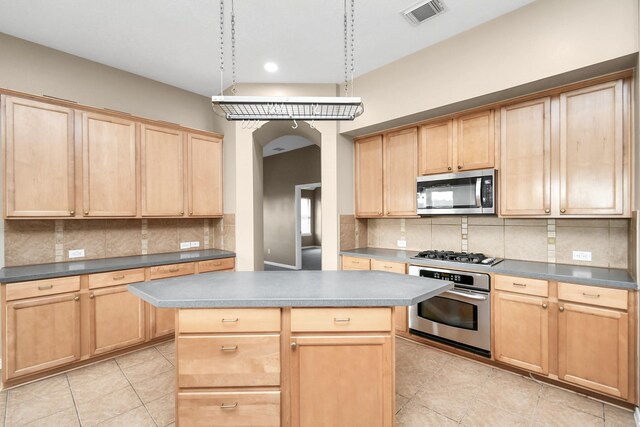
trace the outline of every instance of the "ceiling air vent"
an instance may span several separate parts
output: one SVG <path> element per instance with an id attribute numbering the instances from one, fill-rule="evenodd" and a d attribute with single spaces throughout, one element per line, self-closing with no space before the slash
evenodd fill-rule
<path id="1" fill-rule="evenodd" d="M 276 147 L 271 150 L 278 152 L 287 150 L 285 148 L 277 147 Z"/>
<path id="2" fill-rule="evenodd" d="M 406 19 L 413 25 L 417 25 L 446 11 L 446 8 L 444 4 L 441 0 L 431 0 L 429 1 L 421 1 L 413 5 L 401 12 Z"/>

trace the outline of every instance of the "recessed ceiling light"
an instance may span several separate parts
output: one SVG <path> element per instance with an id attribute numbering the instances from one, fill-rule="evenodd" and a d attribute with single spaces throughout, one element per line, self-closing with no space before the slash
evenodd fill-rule
<path id="1" fill-rule="evenodd" d="M 264 68 L 267 71 L 272 73 L 277 71 L 278 69 L 278 65 L 272 62 L 267 62 L 269 63 L 265 63 Z"/>

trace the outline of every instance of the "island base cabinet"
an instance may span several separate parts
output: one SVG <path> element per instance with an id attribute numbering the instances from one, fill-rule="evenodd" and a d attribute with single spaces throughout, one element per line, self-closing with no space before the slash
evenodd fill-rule
<path id="1" fill-rule="evenodd" d="M 560 307 L 559 320 L 559 379 L 624 399 L 628 399 L 629 368 L 628 357 L 629 351 L 628 314 L 616 310 L 586 306 L 576 304 L 562 303 Z"/>
<path id="2" fill-rule="evenodd" d="M 249 392 L 235 391 L 233 392 L 179 392 L 177 400 L 177 419 L 180 427 L 208 427 L 212 426 L 227 427 L 280 427 L 280 391 Z"/>
<path id="3" fill-rule="evenodd" d="M 175 325 L 176 309 L 168 308 L 159 308 L 149 305 L 149 308 L 151 312 L 151 339 L 173 334 L 175 330 Z"/>
<path id="4" fill-rule="evenodd" d="M 394 419 L 394 405 L 393 342 L 390 335 L 350 336 L 340 336 L 300 336 L 291 338 L 291 422 L 293 427 L 334 426 L 392 426 Z"/>
<path id="5" fill-rule="evenodd" d="M 3 381 L 13 378 L 68 364 L 80 359 L 80 311 L 79 296 L 75 293 L 69 293 L 51 296 L 7 302 L 5 315 L 6 327 L 6 346 L 3 358 Z"/>

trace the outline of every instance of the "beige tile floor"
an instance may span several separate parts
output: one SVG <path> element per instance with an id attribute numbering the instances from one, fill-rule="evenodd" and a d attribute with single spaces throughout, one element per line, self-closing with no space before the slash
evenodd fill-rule
<path id="1" fill-rule="evenodd" d="M 571 392 L 535 382 L 531 379 L 509 373 L 404 340 L 397 339 L 397 422 L 398 426 L 545 426 L 635 426 L 632 413 Z M 0 426 L 14 427 L 23 426 L 82 426 L 161 427 L 174 425 L 174 341 L 155 346 L 27 385 L 0 392 Z"/>

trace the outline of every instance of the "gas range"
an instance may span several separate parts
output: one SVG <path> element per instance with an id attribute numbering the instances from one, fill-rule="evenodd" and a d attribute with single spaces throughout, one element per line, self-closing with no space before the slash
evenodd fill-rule
<path id="1" fill-rule="evenodd" d="M 440 261 L 444 263 L 450 262 L 454 263 L 473 264 L 491 266 L 495 265 L 504 260 L 500 258 L 488 257 L 480 253 L 473 253 L 449 251 L 428 250 L 417 253 L 412 259 L 423 260 L 429 260 Z"/>

